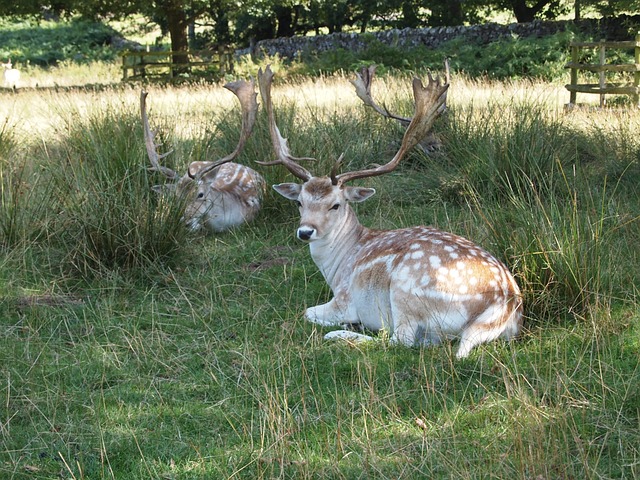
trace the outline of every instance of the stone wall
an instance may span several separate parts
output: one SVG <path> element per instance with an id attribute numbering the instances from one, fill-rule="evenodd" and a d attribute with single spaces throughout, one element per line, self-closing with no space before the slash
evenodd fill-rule
<path id="1" fill-rule="evenodd" d="M 373 38 L 387 45 L 408 48 L 420 46 L 435 48 L 448 41 L 458 38 L 481 44 L 490 42 L 513 35 L 524 37 L 536 36 L 540 37 L 571 29 L 594 34 L 594 38 L 604 38 L 611 40 L 630 39 L 629 30 L 633 24 L 637 31 L 640 27 L 640 14 L 632 17 L 624 16 L 613 19 L 586 19 L 578 22 L 570 21 L 536 21 L 529 23 L 517 23 L 505 25 L 490 23 L 472 26 L 432 27 L 416 29 L 394 29 L 364 34 L 350 33 L 339 33 L 309 37 L 290 37 L 259 41 L 254 45 L 252 53 L 259 56 L 265 54 L 271 56 L 278 54 L 282 57 L 291 59 L 304 52 L 322 52 L 340 48 L 353 51 L 359 51 L 365 48 L 368 40 Z M 251 53 L 250 48 L 237 53 Z"/>

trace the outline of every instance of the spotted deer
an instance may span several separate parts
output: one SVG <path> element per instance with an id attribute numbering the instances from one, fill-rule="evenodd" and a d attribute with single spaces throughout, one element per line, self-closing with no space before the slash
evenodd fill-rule
<path id="1" fill-rule="evenodd" d="M 276 124 L 271 98 L 272 73 L 269 67 L 259 73 L 260 92 L 267 111 L 270 133 L 278 162 L 304 183 L 283 183 L 272 186 L 279 194 L 297 203 L 301 217 L 296 237 L 309 245 L 311 256 L 331 288 L 334 297 L 327 303 L 307 308 L 304 314 L 307 320 L 323 326 L 358 325 L 374 331 L 385 330 L 390 333 L 390 341 L 407 345 L 440 343 L 444 339 L 459 337 L 457 358 L 465 358 L 476 345 L 501 337 L 509 340 L 518 334 L 522 320 L 522 303 L 520 291 L 513 276 L 501 262 L 479 246 L 464 238 L 435 228 L 422 226 L 391 230 L 376 230 L 365 227 L 358 220 L 349 202 L 363 202 L 375 193 L 374 189 L 347 185 L 351 181 L 385 174 L 394 170 L 402 159 L 429 131 L 445 104 L 449 84 L 430 76 L 426 88 L 418 78 L 413 80 L 415 114 L 406 130 L 399 150 L 388 163 L 374 168 L 338 174 L 339 159 L 329 176 L 314 176 L 291 155 L 287 140 L 283 138 Z M 324 338 L 344 338 L 355 341 L 372 338 L 350 330 L 338 330 L 326 334 Z"/>
<path id="2" fill-rule="evenodd" d="M 222 232 L 252 220 L 260 210 L 265 183 L 263 177 L 256 171 L 244 165 L 232 162 L 238 157 L 251 133 L 255 123 L 258 106 L 254 80 L 227 83 L 224 87 L 234 93 L 239 100 L 242 111 L 242 123 L 238 144 L 232 153 L 220 159 L 208 161 L 195 161 L 190 163 L 185 174 L 181 176 L 175 171 L 160 164 L 161 159 L 173 152 L 159 154 L 154 132 L 150 129 L 146 108 L 147 92 L 143 90 L 140 97 L 142 121 L 147 152 L 151 165 L 150 170 L 160 172 L 172 182 L 164 186 L 178 194 L 185 202 L 184 222 L 193 232 L 202 229 L 214 232 Z M 160 191 L 163 187 L 156 186 L 153 190 Z"/>
<path id="3" fill-rule="evenodd" d="M 7 63 L 2 63 L 3 70 L 4 70 L 3 74 L 4 86 L 10 88 L 16 89 L 20 80 L 21 75 L 18 69 L 13 68 L 12 63 L 10 58 Z"/>

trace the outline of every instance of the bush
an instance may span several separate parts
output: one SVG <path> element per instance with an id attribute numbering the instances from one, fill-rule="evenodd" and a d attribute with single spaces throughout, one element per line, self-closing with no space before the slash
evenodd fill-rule
<path id="1" fill-rule="evenodd" d="M 67 269 L 87 275 L 106 269 L 143 270 L 157 263 L 170 262 L 177 256 L 185 242 L 187 231 L 181 221 L 183 206 L 178 198 L 159 196 L 152 191 L 153 180 L 148 173 L 140 122 L 137 112 L 122 112 L 122 107 L 112 106 L 82 115 L 78 112 L 69 112 L 66 127 L 68 131 L 65 143 L 51 160 L 50 172 L 55 184 L 55 196 L 60 202 L 63 214 L 58 220 L 60 231 L 58 247 L 62 251 L 63 264 Z"/>

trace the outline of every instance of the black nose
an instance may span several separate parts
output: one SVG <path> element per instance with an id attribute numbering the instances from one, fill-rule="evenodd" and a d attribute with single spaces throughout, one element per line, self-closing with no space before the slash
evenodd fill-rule
<path id="1" fill-rule="evenodd" d="M 298 229 L 297 234 L 298 238 L 303 241 L 308 241 L 312 236 L 315 230 L 311 229 Z"/>

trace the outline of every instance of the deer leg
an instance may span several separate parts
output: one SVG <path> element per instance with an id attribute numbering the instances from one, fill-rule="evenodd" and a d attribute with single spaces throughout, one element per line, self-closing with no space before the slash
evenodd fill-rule
<path id="1" fill-rule="evenodd" d="M 329 302 L 321 305 L 307 308 L 305 312 L 305 318 L 310 322 L 325 326 L 332 326 L 341 324 L 346 322 L 349 323 L 344 317 L 344 311 L 336 305 L 335 299 L 333 299 Z"/>
<path id="2" fill-rule="evenodd" d="M 390 343 L 397 343 L 409 346 L 414 346 L 416 343 L 420 329 L 420 325 L 416 322 L 407 320 L 400 321 L 396 324 L 390 339 Z"/>
<path id="3" fill-rule="evenodd" d="M 325 340 L 332 340 L 339 339 L 344 340 L 350 342 L 357 343 L 365 341 L 372 341 L 374 338 L 370 336 L 349 330 L 336 330 L 326 334 L 324 337 Z"/>

